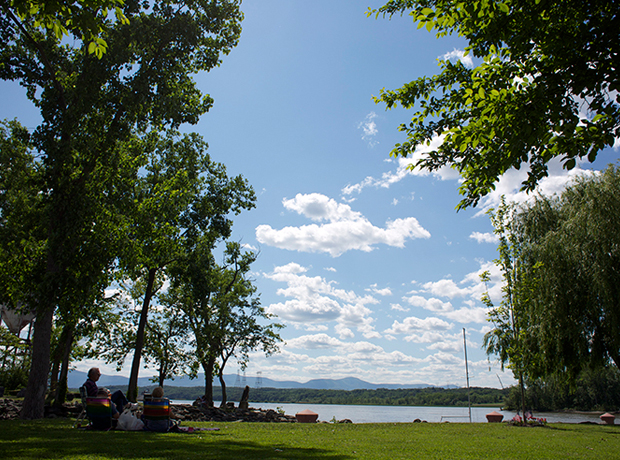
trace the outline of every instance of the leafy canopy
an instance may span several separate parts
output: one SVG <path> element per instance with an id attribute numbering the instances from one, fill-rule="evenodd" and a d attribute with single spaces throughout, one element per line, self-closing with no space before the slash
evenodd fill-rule
<path id="1" fill-rule="evenodd" d="M 477 59 L 475 68 L 468 68 L 459 61 L 439 60 L 440 73 L 431 77 L 421 77 L 395 90 L 382 89 L 375 101 L 385 103 L 388 109 L 399 105 L 416 111 L 410 123 L 400 125 L 399 130 L 407 134 L 407 140 L 393 149 L 390 155 L 408 157 L 419 146 L 441 135 L 441 145 L 410 166 L 433 171 L 448 165 L 458 170 L 463 179 L 459 192 L 464 196 L 457 209 L 473 206 L 494 188 L 501 175 L 512 168 L 528 167 L 528 177 L 523 183 L 522 190 L 531 191 L 547 173 L 548 162 L 558 156 L 566 169 L 573 169 L 579 159 L 594 161 L 598 153 L 620 137 L 620 76 L 620 29 L 619 4 L 610 0 L 596 0 L 585 2 L 578 0 L 483 0 L 472 2 L 453 0 L 393 0 L 377 10 L 369 10 L 368 14 L 388 16 L 408 12 L 419 27 L 435 30 L 438 37 L 455 33 L 469 41 L 465 51 Z"/>
<path id="2" fill-rule="evenodd" d="M 111 23 L 109 12 L 113 9 L 116 21 L 125 24 L 129 22 L 122 9 L 125 0 L 74 0 L 69 2 L 56 0 L 13 0 L 7 3 L 2 2 L 1 7 L 5 16 L 10 20 L 13 25 L 21 29 L 23 33 L 28 33 L 28 29 L 35 29 L 45 33 L 59 41 L 65 36 L 80 39 L 85 43 L 89 54 L 94 54 L 101 59 L 108 48 L 108 44 L 102 36 L 105 30 Z"/>

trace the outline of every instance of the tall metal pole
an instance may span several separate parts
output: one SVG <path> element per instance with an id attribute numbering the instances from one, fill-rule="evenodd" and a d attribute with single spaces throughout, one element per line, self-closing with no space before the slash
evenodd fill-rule
<path id="1" fill-rule="evenodd" d="M 464 327 L 463 329 L 464 351 L 465 359 L 466 373 L 466 377 L 468 393 L 468 399 L 469 419 L 470 423 L 472 422 L 471 417 L 471 412 L 470 391 L 469 377 L 468 370 L 467 348 L 466 345 L 466 332 Z"/>

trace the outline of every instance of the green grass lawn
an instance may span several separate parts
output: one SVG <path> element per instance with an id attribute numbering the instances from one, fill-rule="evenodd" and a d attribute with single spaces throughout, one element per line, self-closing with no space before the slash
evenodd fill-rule
<path id="1" fill-rule="evenodd" d="M 191 433 L 102 432 L 82 431 L 73 428 L 70 420 L 46 420 L 42 421 L 0 421 L 0 458 L 31 459 L 59 458 L 68 459 L 326 459 L 334 460 L 357 459 L 578 459 L 620 458 L 620 426 L 553 424 L 543 428 L 526 428 L 509 426 L 505 424 L 478 424 L 456 423 L 432 424 L 272 424 L 250 423 L 183 423 L 190 426 L 218 427 L 221 431 L 206 431 Z"/>

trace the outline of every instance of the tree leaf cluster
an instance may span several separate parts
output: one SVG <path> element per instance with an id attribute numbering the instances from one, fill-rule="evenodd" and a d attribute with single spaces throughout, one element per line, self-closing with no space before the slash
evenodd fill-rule
<path id="1" fill-rule="evenodd" d="M 463 37 L 469 43 L 465 50 L 476 62 L 473 68 L 466 67 L 461 61 L 439 60 L 440 73 L 430 77 L 421 77 L 395 90 L 382 89 L 375 101 L 384 103 L 388 109 L 400 105 L 415 112 L 410 122 L 398 127 L 408 138 L 392 150 L 391 156 L 411 157 L 418 146 L 429 143 L 439 136 L 441 145 L 415 161 L 411 167 L 434 171 L 447 165 L 456 169 L 463 179 L 459 192 L 464 196 L 457 208 L 474 206 L 493 189 L 502 174 L 511 169 L 527 168 L 528 176 L 522 185 L 523 190 L 532 191 L 547 174 L 549 160 L 558 157 L 566 169 L 573 169 L 579 159 L 594 161 L 601 150 L 612 145 L 620 135 L 620 82 L 617 71 L 620 66 L 619 5 L 611 0 L 596 0 L 585 3 L 577 0 L 482 0 L 471 2 L 456 0 L 393 0 L 377 10 L 369 10 L 368 14 L 388 16 L 407 13 L 422 27 L 435 31 L 438 37 L 453 34 Z"/>

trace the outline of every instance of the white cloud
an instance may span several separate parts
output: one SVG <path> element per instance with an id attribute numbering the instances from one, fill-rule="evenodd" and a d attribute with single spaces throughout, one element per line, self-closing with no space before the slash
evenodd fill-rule
<path id="1" fill-rule="evenodd" d="M 338 203 L 334 200 L 322 194 L 315 193 L 309 194 L 298 194 L 292 199 L 283 199 L 283 206 L 290 211 L 294 211 L 314 221 L 320 222 L 325 221 L 332 222 L 361 221 L 365 220 L 360 212 L 353 211 L 349 205 Z"/>
<path id="2" fill-rule="evenodd" d="M 366 141 L 369 147 L 374 147 L 378 143 L 375 138 L 378 133 L 378 129 L 376 124 L 374 120 L 378 115 L 373 111 L 368 114 L 365 118 L 363 122 L 358 125 L 358 129 L 362 129 L 363 131 L 362 140 Z"/>
<path id="3" fill-rule="evenodd" d="M 386 188 L 407 178 L 417 176 L 432 176 L 443 181 L 448 180 L 462 181 L 457 170 L 449 166 L 445 166 L 435 171 L 430 171 L 410 167 L 429 152 L 437 149 L 443 142 L 443 136 L 435 136 L 429 145 L 418 145 L 413 153 L 406 158 L 400 157 L 395 160 L 390 160 L 390 164 L 396 164 L 396 169 L 386 172 L 379 178 L 369 176 L 357 184 L 350 184 L 341 189 L 342 195 L 349 198 L 354 194 L 358 194 L 368 187 L 379 187 Z M 497 208 L 503 194 L 507 201 L 522 203 L 533 199 L 535 193 L 527 193 L 521 190 L 522 184 L 527 178 L 529 168 L 526 163 L 519 170 L 511 169 L 501 176 L 492 191 L 482 199 L 477 207 L 479 211 L 475 216 L 482 216 L 491 208 Z M 581 169 L 578 162 L 577 167 L 569 171 L 564 169 L 560 158 L 554 158 L 548 164 L 548 176 L 539 181 L 536 192 L 548 196 L 561 193 L 577 176 L 599 174 L 595 171 Z M 483 238 L 479 234 L 471 238 Z M 483 240 L 488 243 L 488 238 Z"/>
<path id="4" fill-rule="evenodd" d="M 413 295 L 409 297 L 403 297 L 403 299 L 410 304 L 415 307 L 420 307 L 430 311 L 439 312 L 445 312 L 452 311 L 454 306 L 449 302 L 443 302 L 439 299 L 433 298 L 428 299 L 424 297 L 416 295 Z"/>
<path id="5" fill-rule="evenodd" d="M 462 340 L 441 340 L 433 343 L 426 347 L 427 350 L 439 350 L 443 352 L 460 352 L 463 348 L 463 344 Z"/>
<path id="6" fill-rule="evenodd" d="M 321 349 L 336 348 L 342 346 L 342 342 L 339 340 L 329 336 L 326 334 L 317 334 L 313 335 L 307 335 L 298 337 L 287 341 L 287 346 L 291 348 L 302 349 Z"/>
<path id="7" fill-rule="evenodd" d="M 431 172 L 417 168 L 411 169 L 411 166 L 424 156 L 426 153 L 436 149 L 440 146 L 443 140 L 443 136 L 438 136 L 428 145 L 424 144 L 417 147 L 412 155 L 406 158 L 400 157 L 395 160 L 390 160 L 389 164 L 397 164 L 396 170 L 385 172 L 380 178 L 376 178 L 369 176 L 359 183 L 345 186 L 342 190 L 343 196 L 349 196 L 355 193 L 360 193 L 365 188 L 370 186 L 375 187 L 388 188 L 392 185 L 412 176 L 427 176 L 431 175 L 441 180 L 455 180 L 459 179 L 459 175 L 457 171 L 450 167 L 443 167 L 436 171 Z"/>
<path id="8" fill-rule="evenodd" d="M 434 295 L 439 295 L 445 297 L 451 298 L 458 297 L 464 297 L 470 295 L 471 291 L 471 288 L 459 288 L 457 284 L 453 280 L 449 279 L 443 279 L 436 282 L 427 282 L 422 285 L 424 292 L 428 292 Z"/>
<path id="9" fill-rule="evenodd" d="M 374 319 L 370 316 L 372 311 L 366 306 L 379 303 L 372 295 L 359 296 L 355 292 L 335 288 L 333 283 L 319 276 L 311 277 L 303 274 L 308 270 L 295 263 L 290 263 L 284 266 L 278 267 L 271 273 L 262 274 L 267 278 L 280 283 L 286 283 L 286 287 L 277 290 L 276 294 L 290 299 L 279 303 L 273 303 L 267 307 L 267 311 L 278 316 L 281 320 L 309 330 L 308 325 L 336 322 L 336 331 L 344 338 L 349 338 L 351 334 L 351 329 L 356 329 L 367 338 L 378 337 L 373 325 Z"/>
<path id="10" fill-rule="evenodd" d="M 327 326 L 323 324 L 304 324 L 304 328 L 306 331 L 313 332 L 325 332 L 329 330 L 328 326 Z"/>
<path id="11" fill-rule="evenodd" d="M 473 61 L 471 55 L 465 55 L 465 50 L 457 50 L 456 48 L 452 51 L 447 53 L 440 57 L 440 59 L 445 60 L 457 60 L 461 61 L 464 66 L 470 68 L 474 67 Z"/>
<path id="12" fill-rule="evenodd" d="M 337 301 L 325 297 L 317 296 L 315 298 L 302 300 L 296 299 L 280 303 L 271 304 L 268 309 L 270 313 L 276 315 L 284 320 L 301 323 L 318 321 L 322 322 L 336 320 L 340 315 L 340 306 Z"/>
<path id="13" fill-rule="evenodd" d="M 390 306 L 391 310 L 406 312 L 410 311 L 410 309 L 408 308 L 403 307 L 399 304 L 391 304 Z"/>
<path id="14" fill-rule="evenodd" d="M 348 250 L 358 250 L 369 252 L 375 249 L 375 245 L 382 244 L 397 247 L 403 247 L 407 239 L 430 237 L 430 233 L 420 225 L 416 218 L 410 217 L 386 222 L 385 228 L 376 227 L 358 212 L 352 210 L 349 206 L 317 193 L 305 195 L 299 194 L 293 199 L 283 201 L 285 208 L 295 211 L 315 221 L 328 223 L 306 225 L 299 227 L 287 227 L 277 230 L 268 225 L 261 225 L 256 228 L 256 237 L 260 243 L 284 249 L 306 252 L 325 252 L 336 258 Z"/>
<path id="15" fill-rule="evenodd" d="M 387 288 L 379 289 L 376 284 L 373 284 L 369 289 L 365 289 L 368 291 L 373 292 L 378 295 L 383 296 L 388 296 L 392 295 L 392 291 L 389 287 Z"/>
<path id="16" fill-rule="evenodd" d="M 452 321 L 463 324 L 487 324 L 488 308 L 481 303 L 481 297 L 483 293 L 487 292 L 494 303 L 499 304 L 503 294 L 502 290 L 503 280 L 500 270 L 493 262 L 480 262 L 480 269 L 467 274 L 459 284 L 449 279 L 445 279 L 434 282 L 427 282 L 422 285 L 422 289 L 403 299 L 414 307 L 420 307 L 433 312 Z M 435 296 L 444 297 L 452 299 L 458 297 L 466 297 L 463 301 L 464 306 L 455 309 L 451 302 L 445 302 L 435 297 L 428 298 L 423 296 L 424 292 Z M 484 271 L 488 271 L 490 279 L 487 286 L 480 280 L 480 274 Z M 419 336 L 411 336 L 406 340 L 419 341 Z M 391 329 L 388 333 L 395 333 Z M 465 285 L 465 287 L 458 286 Z"/>
<path id="17" fill-rule="evenodd" d="M 335 328 L 336 333 L 338 334 L 341 340 L 350 339 L 354 337 L 354 334 L 352 330 L 342 324 L 337 324 Z"/>
<path id="18" fill-rule="evenodd" d="M 497 235 L 493 233 L 487 232 L 483 233 L 479 232 L 473 232 L 469 237 L 470 239 L 474 239 L 475 240 L 479 243 L 495 243 L 495 244 L 499 242 L 499 239 Z"/>
<path id="19" fill-rule="evenodd" d="M 408 334 L 416 332 L 439 331 L 444 331 L 450 329 L 452 325 L 441 319 L 434 317 L 429 317 L 423 319 L 411 316 L 404 319 L 403 322 L 394 321 L 391 327 L 388 330 L 384 331 L 389 334 Z"/>
<path id="20" fill-rule="evenodd" d="M 406 336 L 405 339 L 407 342 L 420 343 L 433 343 L 447 339 L 446 338 L 446 334 L 444 331 L 440 332 L 434 331 L 415 331 Z"/>
<path id="21" fill-rule="evenodd" d="M 487 318 L 488 308 L 479 306 L 480 307 L 466 308 L 462 308 L 457 310 L 446 312 L 442 312 L 442 316 L 444 316 L 450 319 L 458 322 L 463 324 L 472 323 L 484 324 L 487 323 Z"/>
<path id="22" fill-rule="evenodd" d="M 506 172 L 496 184 L 496 188 L 480 201 L 478 216 L 484 215 L 489 208 L 498 208 L 503 194 L 508 202 L 524 203 L 534 199 L 537 193 L 547 196 L 551 196 L 562 193 L 566 187 L 578 177 L 599 174 L 595 171 L 582 169 L 578 166 L 570 171 L 566 171 L 563 167 L 559 158 L 554 158 L 548 164 L 548 176 L 540 180 L 535 193 L 527 193 L 520 190 L 522 183 L 527 177 L 528 168 L 523 166 L 520 170 L 512 169 Z"/>

